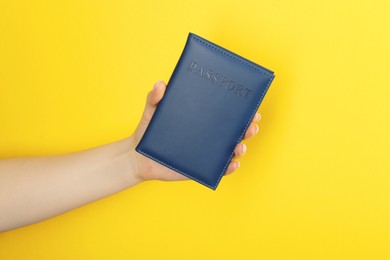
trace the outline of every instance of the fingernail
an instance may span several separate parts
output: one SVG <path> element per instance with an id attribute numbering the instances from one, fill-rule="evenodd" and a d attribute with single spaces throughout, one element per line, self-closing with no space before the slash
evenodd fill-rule
<path id="1" fill-rule="evenodd" d="M 259 126 L 256 124 L 255 123 L 256 129 L 255 133 L 258 133 L 259 129 Z"/>
<path id="2" fill-rule="evenodd" d="M 255 121 L 259 121 L 261 117 L 261 115 L 260 114 L 256 114 L 255 117 Z"/>
<path id="3" fill-rule="evenodd" d="M 154 91 L 157 87 L 158 87 L 161 82 L 161 80 L 160 80 L 156 82 L 153 88 Z"/>
<path id="4" fill-rule="evenodd" d="M 244 143 L 243 145 L 243 153 L 245 153 L 247 149 L 246 145 Z"/>
<path id="5" fill-rule="evenodd" d="M 236 169 L 240 167 L 240 162 L 238 161 L 236 161 L 237 167 L 236 165 Z"/>

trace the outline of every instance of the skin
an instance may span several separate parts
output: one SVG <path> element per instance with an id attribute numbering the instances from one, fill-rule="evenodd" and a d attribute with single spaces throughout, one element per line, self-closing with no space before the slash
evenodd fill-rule
<path id="1" fill-rule="evenodd" d="M 136 152 L 135 148 L 145 131 L 159 102 L 165 93 L 166 85 L 163 81 L 158 81 L 147 95 L 146 103 L 141 120 L 133 134 L 127 138 L 105 145 L 77 152 L 59 155 L 11 158 L 0 159 L 0 233 L 38 222 L 55 216 L 108 196 L 143 182 L 151 180 L 172 181 L 190 180 L 188 178 Z M 237 159 L 245 154 L 246 146 L 241 142 L 236 146 L 234 156 L 226 171 L 225 176 L 232 173 L 241 165 Z M 252 137 L 258 132 L 259 128 L 257 124 L 261 117 L 257 112 L 245 134 L 244 140 Z"/>

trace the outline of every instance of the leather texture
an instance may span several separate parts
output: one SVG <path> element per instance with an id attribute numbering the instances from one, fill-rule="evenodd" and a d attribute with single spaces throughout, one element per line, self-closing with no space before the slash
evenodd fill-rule
<path id="1" fill-rule="evenodd" d="M 212 189 L 216 190 L 234 154 L 235 147 L 242 139 L 269 87 L 274 78 L 274 72 L 228 50 L 197 35 L 190 32 L 187 38 L 184 49 L 170 78 L 164 96 L 158 105 L 149 125 L 135 150 L 151 159 Z"/>

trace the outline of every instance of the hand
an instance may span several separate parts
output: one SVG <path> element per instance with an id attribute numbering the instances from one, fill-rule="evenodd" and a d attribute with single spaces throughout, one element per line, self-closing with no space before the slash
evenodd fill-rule
<path id="1" fill-rule="evenodd" d="M 148 180 L 159 180 L 170 181 L 187 180 L 190 179 L 136 152 L 135 148 L 142 137 L 156 109 L 166 90 L 165 82 L 159 81 L 153 90 L 148 93 L 145 108 L 141 119 L 134 133 L 130 136 L 122 140 L 77 152 L 58 155 L 14 158 L 0 159 L 0 232 L 16 228 L 43 220 L 100 199 Z M 225 175 L 230 174 L 236 170 L 239 166 L 237 159 L 245 153 L 246 147 L 242 142 L 236 146 L 234 156 L 227 169 Z M 252 121 L 243 139 L 247 139 L 258 133 L 258 126 Z M 254 121 L 260 120 L 260 115 L 256 114 Z"/>
<path id="2" fill-rule="evenodd" d="M 139 142 L 143 135 L 153 115 L 158 104 L 164 95 L 166 88 L 166 84 L 162 81 L 158 81 L 152 90 L 148 93 L 146 103 L 142 117 L 134 133 L 130 136 L 131 142 L 131 150 L 133 151 L 132 155 L 137 168 L 138 177 L 142 180 L 156 180 L 171 181 L 188 180 L 189 178 L 158 163 L 149 158 L 137 153 L 134 149 Z M 237 159 L 245 154 L 246 150 L 246 145 L 241 142 L 235 148 L 234 155 L 224 175 L 232 174 L 240 165 L 239 161 Z M 243 139 L 245 140 L 257 134 L 259 127 L 255 122 L 260 121 L 261 115 L 257 112 L 253 120 L 247 130 Z"/>

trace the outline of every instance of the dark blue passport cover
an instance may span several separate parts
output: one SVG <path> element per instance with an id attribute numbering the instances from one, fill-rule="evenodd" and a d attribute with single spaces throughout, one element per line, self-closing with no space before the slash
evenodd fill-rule
<path id="1" fill-rule="evenodd" d="M 214 190 L 216 189 L 234 154 L 235 147 L 242 139 L 269 87 L 275 76 L 272 71 L 203 38 L 193 33 L 189 33 L 185 46 L 174 70 L 169 80 L 165 94 L 159 103 L 148 127 L 139 143 L 136 147 L 136 151 L 173 170 Z"/>

